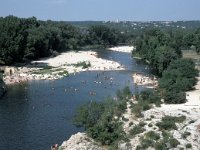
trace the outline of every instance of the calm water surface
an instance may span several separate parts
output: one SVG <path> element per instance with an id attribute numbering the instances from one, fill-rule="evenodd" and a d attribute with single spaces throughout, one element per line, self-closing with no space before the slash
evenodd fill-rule
<path id="1" fill-rule="evenodd" d="M 115 96 L 116 90 L 121 89 L 126 86 L 129 86 L 134 93 L 134 84 L 131 75 L 135 72 L 141 72 L 147 74 L 150 72 L 147 65 L 138 62 L 131 58 L 130 54 L 119 52 L 106 51 L 102 52 L 99 51 L 99 57 L 110 60 L 117 61 L 126 67 L 126 71 L 109 71 L 101 72 L 103 71 L 84 72 L 54 81 L 34 81 L 18 85 L 10 86 L 8 88 L 8 93 L 0 101 L 0 150 L 49 150 L 51 145 L 55 143 L 61 144 L 65 140 L 69 138 L 73 134 L 79 131 L 84 131 L 81 129 L 75 127 L 72 123 L 72 118 L 75 112 L 76 108 L 85 102 L 94 100 L 96 101 L 100 101 L 104 99 L 108 96 Z M 90 91 L 96 93 L 96 95 L 90 95 Z M 139 91 L 144 88 L 139 87 Z"/>

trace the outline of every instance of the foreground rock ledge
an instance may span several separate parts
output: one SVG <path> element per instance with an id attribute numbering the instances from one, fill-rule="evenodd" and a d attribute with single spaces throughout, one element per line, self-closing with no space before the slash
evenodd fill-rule
<path id="1" fill-rule="evenodd" d="M 103 150 L 103 147 L 99 144 L 97 143 L 92 139 L 87 136 L 86 133 L 82 133 L 78 132 L 78 133 L 71 136 L 69 140 L 63 142 L 61 146 L 59 147 L 63 150 Z"/>

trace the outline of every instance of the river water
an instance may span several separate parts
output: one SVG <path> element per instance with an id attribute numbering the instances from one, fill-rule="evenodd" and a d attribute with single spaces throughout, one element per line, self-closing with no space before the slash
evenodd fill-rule
<path id="1" fill-rule="evenodd" d="M 9 86 L 8 88 L 8 92 L 0 101 L 0 150 L 49 150 L 51 145 L 56 143 L 60 144 L 71 136 L 79 131 L 84 131 L 80 128 L 76 128 L 72 123 L 72 118 L 77 107 L 79 106 L 87 101 L 100 101 L 104 99 L 108 96 L 115 96 L 115 92 L 120 89 L 128 85 L 134 93 L 134 86 L 132 78 L 132 74 L 135 72 L 141 72 L 139 73 L 149 74 L 150 72 L 147 65 L 132 59 L 130 54 L 121 52 L 117 52 L 102 50 L 98 50 L 98 56 L 105 59 L 117 61 L 126 67 L 126 70 L 122 71 L 88 71 L 69 76 L 58 80 L 52 81 L 42 80 L 44 81 L 34 81 L 22 84 Z M 143 87 L 139 87 L 139 91 L 143 89 Z"/>

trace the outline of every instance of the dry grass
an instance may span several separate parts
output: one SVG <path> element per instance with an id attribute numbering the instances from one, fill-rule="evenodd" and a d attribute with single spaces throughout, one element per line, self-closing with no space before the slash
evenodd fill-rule
<path id="1" fill-rule="evenodd" d="M 196 67 L 200 72 L 200 54 L 197 54 L 196 51 L 192 50 L 184 50 L 182 51 L 183 55 L 183 58 L 189 58 L 194 60 L 196 65 Z"/>

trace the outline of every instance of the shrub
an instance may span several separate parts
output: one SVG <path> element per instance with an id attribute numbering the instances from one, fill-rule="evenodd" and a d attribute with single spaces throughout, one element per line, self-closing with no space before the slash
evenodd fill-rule
<path id="1" fill-rule="evenodd" d="M 155 116 L 153 115 L 149 116 L 152 118 L 155 118 Z"/>
<path id="2" fill-rule="evenodd" d="M 149 147 L 153 147 L 154 146 L 154 142 L 150 139 L 142 139 L 140 145 L 139 144 L 136 148 L 136 150 L 143 150 L 148 148 Z"/>
<path id="3" fill-rule="evenodd" d="M 135 116 L 138 117 L 142 117 L 142 112 L 141 114 L 142 110 L 142 106 L 141 106 L 138 104 L 134 104 L 132 107 L 132 114 L 133 112 Z"/>
<path id="4" fill-rule="evenodd" d="M 186 116 L 181 116 L 179 117 L 174 117 L 175 121 L 179 123 L 181 123 L 186 120 Z"/>
<path id="5" fill-rule="evenodd" d="M 190 90 L 191 90 L 196 83 L 196 76 L 198 76 L 198 72 L 195 68 L 195 65 L 193 61 L 188 59 L 178 59 L 176 60 L 171 62 L 168 68 L 163 72 L 162 77 L 159 81 L 159 88 L 161 89 L 163 96 L 164 99 L 166 103 L 174 103 L 172 104 L 184 103 L 186 102 L 186 98 L 185 91 Z"/>
<path id="6" fill-rule="evenodd" d="M 168 91 L 166 91 L 163 96 L 163 97 L 165 101 L 165 103 L 170 104 L 176 104 L 185 103 L 186 101 L 186 96 L 185 92 L 179 92 L 172 90 L 173 91 L 170 90 Z"/>
<path id="7" fill-rule="evenodd" d="M 192 145 L 189 143 L 187 143 L 185 147 L 188 148 L 192 148 Z"/>
<path id="8" fill-rule="evenodd" d="M 143 121 L 141 121 L 141 123 L 140 121 L 138 125 L 141 127 L 143 127 L 147 124 Z"/>
<path id="9" fill-rule="evenodd" d="M 129 125 L 129 127 L 133 125 L 133 122 L 130 122 Z"/>
<path id="10" fill-rule="evenodd" d="M 90 62 L 82 61 L 83 62 L 78 62 L 78 63 L 74 65 L 77 67 L 82 67 L 83 69 L 87 68 L 91 66 L 91 63 Z"/>
<path id="11" fill-rule="evenodd" d="M 149 110 L 151 108 L 150 104 L 146 101 L 139 101 L 138 103 L 133 105 L 132 108 L 132 113 L 134 113 L 136 117 L 143 117 L 142 112 L 143 111 Z"/>
<path id="12" fill-rule="evenodd" d="M 175 126 L 175 121 L 170 119 L 162 119 L 162 122 L 159 122 L 155 124 L 158 126 L 162 131 L 162 129 L 167 130 L 171 130 L 172 129 L 176 130 L 177 128 L 176 124 Z"/>
<path id="13" fill-rule="evenodd" d="M 156 125 L 161 129 L 168 130 L 174 129 L 175 131 L 177 129 L 177 125 L 176 127 L 175 122 L 179 122 L 179 123 L 184 121 L 186 118 L 185 116 L 175 117 L 170 116 L 166 116 L 162 118 L 162 122 L 158 122 Z"/>
<path id="14" fill-rule="evenodd" d="M 191 133 L 187 131 L 186 131 L 182 134 L 182 138 L 186 139 L 187 137 L 191 135 Z"/>
<path id="15" fill-rule="evenodd" d="M 153 127 L 153 124 L 149 123 L 148 126 L 149 127 Z"/>
<path id="16" fill-rule="evenodd" d="M 104 145 L 109 145 L 116 141 L 124 139 L 124 133 L 121 122 L 116 121 L 112 121 L 112 115 L 105 115 L 107 116 L 103 116 L 103 118 L 96 123 L 93 127 L 89 128 L 86 132 L 87 132 L 89 136 L 96 140 L 100 142 Z"/>
<path id="17" fill-rule="evenodd" d="M 159 140 L 160 139 L 160 135 L 154 132 L 154 131 L 150 131 L 144 135 L 146 135 L 146 138 L 155 140 Z"/>
<path id="18" fill-rule="evenodd" d="M 155 146 L 155 150 L 168 150 L 166 143 L 163 142 L 165 141 L 159 141 L 161 142 L 156 142 L 154 148 Z"/>
<path id="19" fill-rule="evenodd" d="M 134 136 L 145 131 L 145 129 L 138 125 L 135 125 L 129 132 L 131 136 Z"/>
<path id="20" fill-rule="evenodd" d="M 157 91 L 149 90 L 144 90 L 146 91 L 142 91 L 140 94 L 140 99 L 138 100 L 141 100 L 150 103 L 148 104 L 153 104 L 153 103 L 157 105 L 155 106 L 160 106 L 161 101 L 161 97 L 159 95 Z"/>
<path id="21" fill-rule="evenodd" d="M 169 139 L 170 146 L 173 148 L 178 147 L 176 146 L 180 144 L 180 143 L 177 139 L 173 138 Z"/>
<path id="22" fill-rule="evenodd" d="M 196 120 L 193 120 L 189 121 L 189 124 L 196 122 L 194 121 Z"/>
<path id="23" fill-rule="evenodd" d="M 118 99 L 118 101 L 113 100 L 108 98 L 106 101 L 100 102 L 96 102 L 94 101 L 87 103 L 79 108 L 76 113 L 74 117 L 74 123 L 76 126 L 85 128 L 87 134 L 95 140 L 105 145 L 111 145 L 120 140 L 126 140 L 125 134 L 123 130 L 122 124 L 123 123 L 118 121 L 120 120 L 115 120 L 114 117 L 115 116 L 121 117 L 121 115 L 125 110 L 126 100 L 124 99 Z M 128 121 L 126 118 L 122 117 L 123 121 Z M 122 93 L 123 95 L 123 92 L 119 91 Z M 125 93 L 124 95 L 126 98 Z M 120 109 L 123 108 L 123 110 Z"/>

